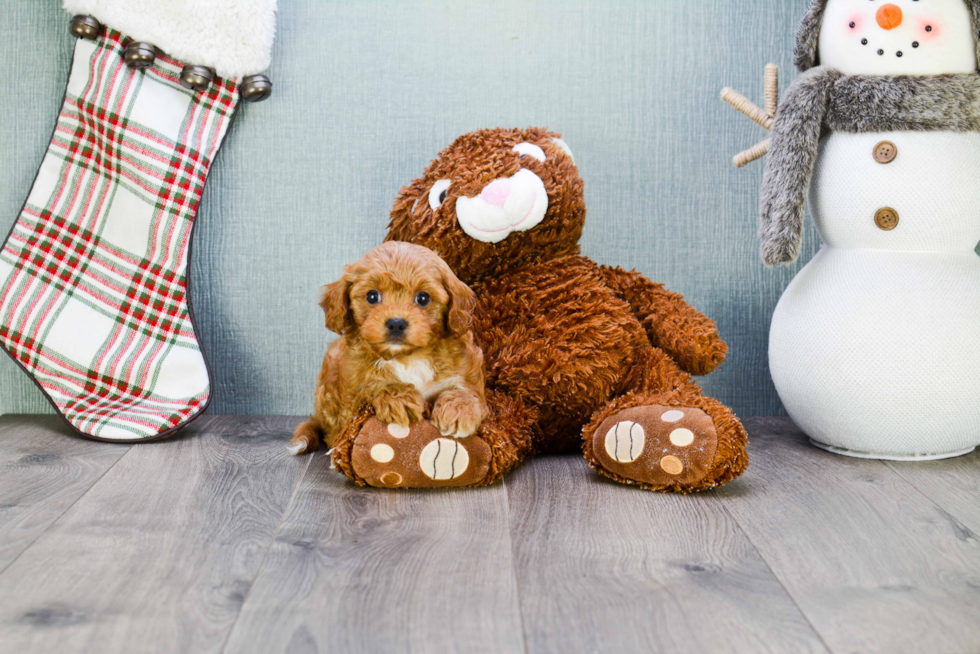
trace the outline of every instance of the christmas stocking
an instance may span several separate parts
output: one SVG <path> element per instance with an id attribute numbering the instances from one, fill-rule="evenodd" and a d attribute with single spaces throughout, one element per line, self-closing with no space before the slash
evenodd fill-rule
<path id="1" fill-rule="evenodd" d="M 64 102 L 49 146 L 22 211 L 0 253 L 0 344 L 38 385 L 66 422 L 83 435 L 101 440 L 134 441 L 164 437 L 202 414 L 211 399 L 209 371 L 197 338 L 188 296 L 188 260 L 197 209 L 209 170 L 243 99 L 264 99 L 272 89 L 267 79 L 255 74 L 268 66 L 274 28 L 275 0 L 158 0 L 141 4 L 125 0 L 66 0 L 64 7 L 76 15 L 70 27 L 77 40 Z"/>

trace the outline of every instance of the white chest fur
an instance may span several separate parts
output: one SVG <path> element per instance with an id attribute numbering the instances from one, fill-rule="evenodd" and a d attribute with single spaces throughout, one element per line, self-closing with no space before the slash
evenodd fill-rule
<path id="1" fill-rule="evenodd" d="M 427 401 L 432 401 L 443 391 L 459 387 L 462 381 L 460 377 L 456 376 L 440 379 L 436 379 L 435 371 L 430 361 L 425 358 L 414 358 L 404 362 L 396 360 L 378 362 L 379 366 L 388 370 L 400 381 L 413 386 L 420 391 Z"/>

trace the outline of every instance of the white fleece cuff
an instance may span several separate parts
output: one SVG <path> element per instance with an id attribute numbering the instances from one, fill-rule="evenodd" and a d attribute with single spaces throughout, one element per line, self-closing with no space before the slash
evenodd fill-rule
<path id="1" fill-rule="evenodd" d="M 63 7 L 73 15 L 91 15 L 104 24 L 136 40 L 151 43 L 167 54 L 188 64 L 212 67 L 220 77 L 240 77 L 261 72 L 269 67 L 275 31 L 276 0 L 64 0 Z"/>

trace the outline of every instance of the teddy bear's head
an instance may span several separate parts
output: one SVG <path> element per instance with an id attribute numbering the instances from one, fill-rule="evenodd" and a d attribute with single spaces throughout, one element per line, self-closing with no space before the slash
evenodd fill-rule
<path id="1" fill-rule="evenodd" d="M 586 215 L 582 184 L 571 151 L 558 134 L 542 129 L 497 129 L 474 131 L 459 137 L 430 164 L 423 176 L 402 189 L 392 211 L 387 240 L 415 243 L 436 251 L 463 281 L 469 283 L 560 256 L 577 253 Z"/>

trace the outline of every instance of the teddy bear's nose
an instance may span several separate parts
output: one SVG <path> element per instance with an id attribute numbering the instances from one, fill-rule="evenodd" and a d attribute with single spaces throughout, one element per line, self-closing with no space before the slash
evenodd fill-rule
<path id="1" fill-rule="evenodd" d="M 903 21 L 903 13 L 900 7 L 894 4 L 885 4 L 877 10 L 876 19 L 880 27 L 886 30 L 891 30 L 900 26 Z"/>
<path id="2" fill-rule="evenodd" d="M 481 193 L 480 197 L 486 202 L 497 207 L 503 208 L 512 190 L 512 184 L 510 179 L 504 178 L 494 181 L 485 187 Z"/>

